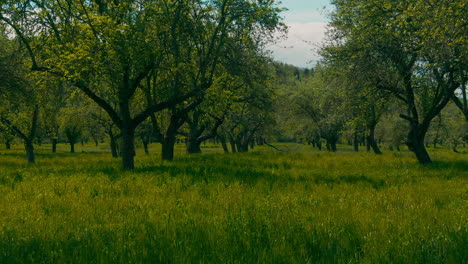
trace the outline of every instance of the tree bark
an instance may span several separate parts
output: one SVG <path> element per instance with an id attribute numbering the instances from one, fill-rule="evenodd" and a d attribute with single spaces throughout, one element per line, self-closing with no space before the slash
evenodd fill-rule
<path id="1" fill-rule="evenodd" d="M 250 149 L 253 150 L 255 145 L 255 141 L 254 140 L 250 140 L 249 145 Z"/>
<path id="2" fill-rule="evenodd" d="M 135 130 L 131 125 L 127 124 L 126 124 L 121 128 L 122 134 L 122 141 L 121 152 L 123 169 L 126 170 L 132 170 L 135 168 L 134 165 L 135 149 L 134 142 L 135 134 Z"/>
<path id="3" fill-rule="evenodd" d="M 149 154 L 148 141 L 144 140 L 143 139 L 143 143 L 145 154 L 148 155 Z"/>
<path id="4" fill-rule="evenodd" d="M 236 143 L 234 140 L 234 139 L 231 138 L 230 141 L 231 151 L 232 153 L 236 153 L 237 152 Z"/>
<path id="5" fill-rule="evenodd" d="M 368 145 L 374 152 L 374 153 L 379 155 L 382 154 L 382 153 L 379 147 L 378 146 L 377 142 L 375 140 L 375 125 L 369 127 L 369 134 L 367 138 L 368 144 Z"/>
<path id="6" fill-rule="evenodd" d="M 167 135 L 163 138 L 162 143 L 162 160 L 171 161 L 174 159 L 174 148 L 176 140 L 176 139 L 175 135 Z"/>
<path id="7" fill-rule="evenodd" d="M 52 140 L 52 152 L 55 153 L 56 153 L 57 149 L 57 139 L 55 138 L 53 139 Z"/>
<path id="8" fill-rule="evenodd" d="M 117 158 L 119 157 L 118 153 L 116 140 L 115 137 L 112 132 L 109 133 L 110 139 L 110 144 L 112 156 L 113 158 Z"/>
<path id="9" fill-rule="evenodd" d="M 189 135 L 189 136 L 187 139 L 187 153 L 191 154 L 202 153 L 200 145 L 201 142 L 198 141 L 198 138 L 193 138 L 193 137 Z"/>
<path id="10" fill-rule="evenodd" d="M 224 153 L 229 153 L 229 150 L 227 146 L 225 137 L 223 136 L 224 137 L 220 137 L 221 144 L 223 149 Z"/>
<path id="11" fill-rule="evenodd" d="M 355 133 L 354 136 L 353 142 L 354 150 L 355 152 L 359 152 L 359 142 L 357 133 Z"/>
<path id="12" fill-rule="evenodd" d="M 322 149 L 322 143 L 320 139 L 316 140 L 318 141 L 315 141 L 317 147 L 320 152 Z"/>
<path id="13" fill-rule="evenodd" d="M 337 151 L 337 143 L 338 139 L 334 138 L 327 138 L 326 141 L 326 146 L 328 151 L 335 152 Z"/>
<path id="14" fill-rule="evenodd" d="M 11 148 L 11 141 L 9 140 L 8 139 L 5 143 L 6 149 L 10 150 Z"/>
<path id="15" fill-rule="evenodd" d="M 460 152 L 457 150 L 458 143 L 454 142 L 452 146 L 452 148 L 453 152 L 458 153 Z"/>
<path id="16" fill-rule="evenodd" d="M 331 151 L 334 152 L 338 151 L 337 150 L 337 144 L 336 146 L 337 142 L 334 140 L 330 143 L 331 147 Z"/>
<path id="17" fill-rule="evenodd" d="M 35 155 L 33 143 L 29 140 L 28 140 L 26 141 L 25 142 L 25 147 L 27 155 L 27 159 L 28 163 L 33 164 L 35 163 Z"/>
<path id="18" fill-rule="evenodd" d="M 71 153 L 75 153 L 75 143 L 74 142 L 70 142 L 70 151 Z"/>
<path id="19" fill-rule="evenodd" d="M 407 140 L 407 145 L 410 151 L 414 152 L 420 164 L 424 164 L 423 165 L 432 163 L 432 161 L 427 151 L 424 143 L 424 139 L 427 132 L 427 128 L 423 127 L 419 124 L 416 122 L 411 122 L 410 129 Z"/>

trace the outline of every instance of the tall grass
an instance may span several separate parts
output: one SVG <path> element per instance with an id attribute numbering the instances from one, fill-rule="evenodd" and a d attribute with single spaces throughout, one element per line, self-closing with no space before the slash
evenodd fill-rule
<path id="1" fill-rule="evenodd" d="M 238 154 L 222 154 L 219 148 L 208 146 L 203 150 L 209 153 L 194 156 L 181 155 L 172 162 L 161 162 L 158 154 L 137 156 L 137 171 L 127 172 L 120 171 L 120 162 L 109 157 L 109 153 L 99 152 L 70 154 L 66 153 L 50 154 L 43 150 L 38 153 L 38 165 L 26 166 L 20 150 L 0 151 L 0 263 L 299 263 L 467 263 L 468 259 L 468 159 L 466 155 L 440 151 L 432 154 L 436 162 L 430 166 L 419 166 L 409 153 L 389 152 L 381 156 L 353 152 L 330 153 L 313 151 L 307 147 L 290 145 L 282 147 L 290 151 L 282 153 L 259 147 L 254 152 Z M 178 147 L 179 154 L 183 153 L 183 146 Z"/>

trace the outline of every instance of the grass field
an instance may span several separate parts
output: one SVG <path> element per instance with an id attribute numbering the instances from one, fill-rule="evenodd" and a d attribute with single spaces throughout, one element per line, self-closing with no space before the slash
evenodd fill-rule
<path id="1" fill-rule="evenodd" d="M 139 151 L 136 161 L 137 171 L 125 172 L 120 171 L 120 161 L 111 158 L 105 147 L 76 147 L 81 153 L 72 154 L 63 152 L 54 155 L 44 148 L 38 150 L 37 165 L 26 166 L 23 150 L 0 150 L 0 263 L 361 263 L 468 263 L 468 155 L 453 153 L 447 150 L 429 150 L 436 163 L 425 167 L 419 166 L 409 152 L 387 152 L 382 156 L 344 151 L 336 153 L 319 152 L 301 145 L 282 145 L 288 152 L 277 152 L 262 146 L 249 153 L 223 154 L 219 148 L 206 146 L 202 155 L 186 156 L 180 144 L 174 162 L 161 162 L 158 153 L 146 156 Z M 159 146 L 152 146 L 153 154 Z"/>

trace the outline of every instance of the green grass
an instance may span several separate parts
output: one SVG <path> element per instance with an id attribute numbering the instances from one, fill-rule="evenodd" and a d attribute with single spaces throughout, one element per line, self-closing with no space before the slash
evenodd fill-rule
<path id="1" fill-rule="evenodd" d="M 158 153 L 145 156 L 139 150 L 136 162 L 137 170 L 128 173 L 120 170 L 120 161 L 111 158 L 105 147 L 77 146 L 77 151 L 86 153 L 48 153 L 47 146 L 39 149 L 36 165 L 27 166 L 21 150 L 0 151 L 0 263 L 319 263 L 468 263 L 468 158 L 466 154 L 456 154 L 446 150 L 430 151 L 436 163 L 425 167 L 418 165 L 412 155 L 406 152 L 387 152 L 382 156 L 344 151 L 338 153 L 316 152 L 306 146 L 282 145 L 288 152 L 273 152 L 269 147 L 257 148 L 253 153 L 223 154 L 219 148 L 209 145 L 204 147 L 205 154 L 187 156 L 181 144 L 177 150 L 177 159 L 172 162 L 161 162 Z M 158 152 L 158 146 L 152 146 L 151 152 Z"/>

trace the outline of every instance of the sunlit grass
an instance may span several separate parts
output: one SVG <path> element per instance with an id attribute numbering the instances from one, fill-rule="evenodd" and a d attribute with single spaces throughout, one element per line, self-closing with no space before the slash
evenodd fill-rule
<path id="1" fill-rule="evenodd" d="M 208 145 L 203 149 L 206 153 L 192 156 L 185 155 L 183 145 L 177 146 L 177 159 L 172 162 L 160 162 L 159 146 L 155 145 L 151 148 L 152 155 L 145 155 L 138 150 L 135 172 L 121 172 L 119 160 L 111 158 L 106 147 L 85 146 L 75 154 L 66 153 L 67 147 L 62 145 L 57 154 L 48 153 L 48 146 L 39 149 L 38 164 L 26 165 L 22 150 L 0 151 L 0 263 L 54 263 L 59 262 L 94 263 L 333 263 L 466 263 L 468 259 L 466 247 L 468 243 L 468 156 L 440 149 L 431 153 L 435 161 L 433 165 L 423 167 L 417 164 L 413 156 L 406 152 L 387 152 L 380 156 L 364 153 L 355 153 L 346 150 L 338 153 L 317 152 L 307 146 L 295 145 L 279 145 L 285 152 L 274 151 L 267 147 L 258 147 L 251 153 L 223 154 L 219 147 Z"/>

